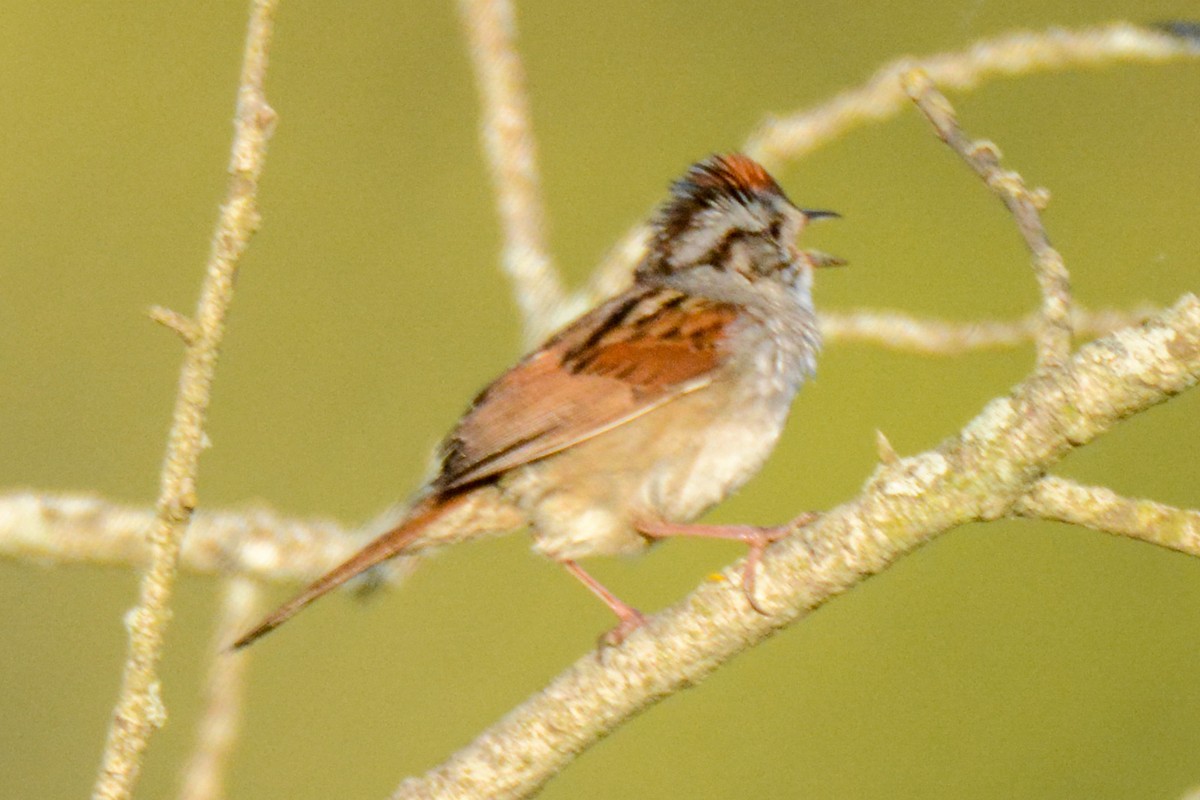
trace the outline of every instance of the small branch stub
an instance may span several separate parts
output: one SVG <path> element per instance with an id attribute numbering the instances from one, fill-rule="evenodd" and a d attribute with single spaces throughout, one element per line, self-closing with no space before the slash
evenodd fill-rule
<path id="1" fill-rule="evenodd" d="M 183 341 L 185 345 L 193 345 L 199 337 L 200 331 L 196 323 L 190 318 L 172 309 L 155 305 L 148 309 L 147 314 L 151 319 L 176 333 Z"/>
<path id="2" fill-rule="evenodd" d="M 880 430 L 876 430 L 876 445 L 877 453 L 880 463 L 886 466 L 892 465 L 896 463 L 900 460 L 899 456 L 885 434 Z"/>

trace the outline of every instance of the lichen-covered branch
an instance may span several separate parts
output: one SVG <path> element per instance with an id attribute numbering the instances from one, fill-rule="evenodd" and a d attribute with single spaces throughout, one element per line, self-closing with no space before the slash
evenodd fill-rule
<path id="1" fill-rule="evenodd" d="M 237 264 L 259 222 L 256 201 L 258 183 L 275 117 L 264 96 L 263 86 L 276 6 L 275 0 L 258 0 L 252 7 L 239 88 L 228 192 L 216 227 L 197 310 L 189 325 L 173 325 L 185 341 L 186 349 L 160 483 L 155 519 L 147 530 L 152 549 L 151 564 L 141 580 L 138 604 L 128 615 L 129 649 L 119 696 L 115 706 L 93 794 L 97 800 L 125 800 L 130 797 L 140 771 L 141 759 L 151 733 L 166 720 L 157 675 L 182 537 L 197 501 L 196 488 L 199 456 L 205 445 L 204 424 L 227 311 L 231 301 Z M 182 315 L 159 314 L 155 318 L 178 322 Z"/>
<path id="2" fill-rule="evenodd" d="M 1069 357 L 1073 335 L 1071 321 L 1072 299 L 1068 273 L 1061 255 L 1051 245 L 1039 214 L 1050 198 L 1045 189 L 1029 190 L 1018 172 L 1001 169 L 999 149 L 991 141 L 972 141 L 960 127 L 950 103 L 937 89 L 925 71 L 914 69 L 904 74 L 902 81 L 908 94 L 931 123 L 940 138 L 963 159 L 1001 200 L 1015 219 L 1018 229 L 1032 256 L 1032 266 L 1041 291 L 1042 301 L 1036 340 L 1039 367 L 1058 367 Z"/>
<path id="3" fill-rule="evenodd" d="M 515 44 L 516 26 L 511 0 L 460 0 L 459 4 L 482 102 L 482 133 L 504 237 L 502 264 L 509 277 L 522 313 L 527 344 L 536 344 L 558 325 L 565 301 L 563 286 L 551 260 L 545 238 L 545 216 L 536 161 L 536 152 L 523 70 Z"/>
<path id="4" fill-rule="evenodd" d="M 1015 516 L 1033 519 L 1058 521 L 1081 526 L 1108 533 L 1137 539 L 1192 555 L 1200 557 L 1200 511 L 1173 507 L 1145 499 L 1135 499 L 1124 497 L 1105 487 L 1085 486 L 1062 478 L 1047 476 L 1033 484 L 1025 495 L 1014 504 L 1011 513 Z"/>
<path id="5" fill-rule="evenodd" d="M 1200 300 L 1190 295 L 1142 329 L 1125 329 L 1082 348 L 1065 365 L 1040 371 L 988 406 L 965 428 L 933 450 L 878 467 L 857 497 L 768 549 L 760 567 L 758 595 L 769 616 L 751 610 L 740 586 L 740 563 L 727 568 L 722 582 L 707 582 L 680 603 L 656 615 L 620 647 L 583 658 L 441 766 L 400 786 L 392 800 L 528 797 L 579 754 L 644 709 L 707 676 L 725 662 L 938 535 L 967 522 L 1006 517 L 1052 465 L 1127 417 L 1164 401 L 1200 381 Z"/>
<path id="6" fill-rule="evenodd" d="M 220 610 L 210 650 L 210 661 L 205 689 L 205 708 L 197 730 L 197 742 L 183 776 L 179 800 L 219 800 L 225 796 L 223 789 L 226 766 L 235 744 L 240 723 L 247 653 L 227 652 L 228 643 L 255 621 L 260 611 L 260 587 L 258 583 L 245 577 L 233 577 L 224 582 Z"/>
<path id="7" fill-rule="evenodd" d="M 742 150 L 772 171 L 789 162 L 795 161 L 859 126 L 888 120 L 907 106 L 908 98 L 899 79 L 914 68 L 923 70 L 935 84 L 947 90 L 968 92 L 995 78 L 1133 62 L 1154 63 L 1200 56 L 1200 35 L 1187 23 L 1156 28 L 1117 23 L 1096 28 L 1077 30 L 1054 29 L 1036 32 L 1018 32 L 975 43 L 965 50 L 919 57 L 904 57 L 884 66 L 863 84 L 842 92 L 818 106 L 781 117 L 768 117 L 744 144 Z M 585 296 L 591 299 L 612 296 L 627 284 L 632 267 L 644 253 L 645 227 L 640 225 L 627 233 L 601 262 Z"/>

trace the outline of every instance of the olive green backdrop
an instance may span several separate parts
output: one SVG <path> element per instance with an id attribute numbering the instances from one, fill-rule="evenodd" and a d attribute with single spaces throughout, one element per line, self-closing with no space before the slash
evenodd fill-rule
<path id="1" fill-rule="evenodd" d="M 957 530 L 626 727 L 580 759 L 546 789 L 545 798 L 772 797 L 841 798 L 1175 798 L 1200 782 L 1200 561 L 1068 526 L 1010 522 Z M 261 193 L 264 225 L 243 265 L 215 391 L 200 500 L 209 509 L 263 501 L 286 513 L 362 521 L 415 487 L 433 445 L 478 388 L 519 354 L 519 327 L 508 287 L 496 269 L 499 237 L 478 143 L 475 91 L 451 3 L 288 3 L 282 6 L 267 91 L 280 116 Z M 245 3 L 53 3 L 7 0 L 0 28 L 0 486 L 97 491 L 116 500 L 151 502 L 182 353 L 174 336 L 144 318 L 150 303 L 192 309 L 220 196 L 246 12 Z M 518 7 L 556 258 L 575 284 L 692 159 L 736 146 L 764 115 L 812 105 L 898 55 L 951 49 L 1013 28 L 1200 15 L 1195 0 L 858 3 L 542 2 Z M 383 798 L 403 776 L 428 769 L 593 646 L 609 612 L 517 535 L 443 553 L 400 589 L 365 605 L 334 596 L 254 649 L 241 743 L 231 765 L 230 798 Z M 1092 305 L 1165 304 L 1200 285 L 1200 62 L 1028 77 L 955 99 L 968 132 L 998 141 L 1009 164 L 1054 193 L 1046 223 L 1070 266 L 1079 300 Z M 1037 302 L 1024 251 L 1002 208 L 910 112 L 827 147 L 776 176 L 799 204 L 840 210 L 846 219 L 812 229 L 805 242 L 849 258 L 851 268 L 819 276 L 823 308 L 890 307 L 956 319 L 1022 315 Z M 126 648 L 121 616 L 135 599 L 137 576 L 117 568 L 45 568 L 0 562 L 0 797 L 81 798 L 89 792 Z M 710 518 L 768 523 L 852 497 L 874 465 L 877 427 L 905 454 L 936 444 L 1029 370 L 1030 348 L 937 361 L 840 344 L 826 350 L 818 380 L 803 391 L 785 439 L 761 476 Z M 1176 504 L 1199 505 L 1200 394 L 1192 393 L 1137 419 L 1065 462 L 1060 473 Z M 191 742 L 218 583 L 190 576 L 181 581 L 163 672 L 170 723 L 152 742 L 139 797 L 171 797 Z M 639 561 L 596 561 L 596 574 L 647 611 L 672 602 L 742 548 L 690 540 L 669 543 Z"/>

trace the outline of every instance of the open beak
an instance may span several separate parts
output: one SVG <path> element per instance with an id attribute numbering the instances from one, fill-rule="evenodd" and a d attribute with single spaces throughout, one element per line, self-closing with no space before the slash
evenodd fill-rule
<path id="1" fill-rule="evenodd" d="M 801 251 L 812 268 L 819 268 L 838 267 L 845 266 L 848 262 L 844 259 L 832 255 L 818 250 L 808 249 Z"/>
<path id="2" fill-rule="evenodd" d="M 801 251 L 813 268 L 839 267 L 846 265 L 847 261 L 822 251 L 809 249 Z M 808 222 L 824 219 L 840 219 L 841 215 L 835 211 L 810 209 L 799 209 Z"/>

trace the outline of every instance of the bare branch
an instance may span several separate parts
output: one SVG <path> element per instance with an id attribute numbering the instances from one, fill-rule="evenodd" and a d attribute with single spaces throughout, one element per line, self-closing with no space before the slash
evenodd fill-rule
<path id="1" fill-rule="evenodd" d="M 263 582 L 295 582 L 309 580 L 348 557 L 366 541 L 332 520 L 301 520 L 286 518 L 261 507 L 239 511 L 195 513 L 179 554 L 179 567 L 193 573 L 213 575 L 238 574 Z M 144 533 L 156 520 L 153 510 L 116 504 L 91 495 L 51 495 L 32 492 L 17 492 L 0 496 L 0 557 L 36 562 L 106 564 L 143 568 L 151 564 L 152 548 Z"/>
<path id="2" fill-rule="evenodd" d="M 662 612 L 601 659 L 587 655 L 438 768 L 402 784 L 392 798 L 527 798 L 576 756 L 636 714 L 682 688 L 697 683 L 722 664 L 931 539 L 966 522 L 1006 516 L 1050 466 L 1129 416 L 1162 402 L 1200 381 L 1200 300 L 1190 294 L 1142 329 L 1127 329 L 1081 348 L 1065 365 L 1035 373 L 1006 396 L 992 401 L 969 425 L 934 450 L 878 467 L 859 497 L 826 513 L 817 521 L 770 548 L 761 563 L 757 597 L 773 616 L 754 613 L 740 588 L 740 563 L 725 570 L 725 581 L 704 583 L 681 603 Z"/>
<path id="3" fill-rule="evenodd" d="M 1042 294 L 1042 303 L 1036 339 L 1039 366 L 1045 368 L 1061 366 L 1070 355 L 1072 338 L 1071 315 L 1072 299 L 1068 273 L 1061 255 L 1051 246 L 1040 216 L 1050 196 L 1045 189 L 1029 190 L 1018 172 L 1001 169 L 999 150 L 993 142 L 971 140 L 959 126 L 953 108 L 923 71 L 915 68 L 902 77 L 906 91 L 932 124 L 939 137 L 967 163 L 1002 201 L 1015 219 L 1018 229 L 1031 253 L 1034 272 Z"/>
<path id="4" fill-rule="evenodd" d="M 138 605 L 128 614 L 129 652 L 93 795 L 96 800 L 125 800 L 131 796 L 149 737 L 166 720 L 157 671 L 161 655 L 181 540 L 196 503 L 196 480 L 199 456 L 205 444 L 204 426 L 211 386 L 238 262 L 259 222 L 255 196 L 275 115 L 264 99 L 263 86 L 277 0 L 256 0 L 251 13 L 240 80 L 228 193 L 217 223 L 195 318 L 195 338 L 187 345 L 163 468 L 155 521 L 148 530 L 153 549 L 152 561 L 141 582 Z"/>
<path id="5" fill-rule="evenodd" d="M 179 568 L 198 574 L 249 577 L 259 582 L 306 583 L 346 559 L 403 515 L 405 507 L 401 504 L 364 527 L 348 530 L 332 520 L 287 518 L 263 507 L 237 511 L 195 512 L 178 557 Z M 114 565 L 141 568 L 151 563 L 153 551 L 144 534 L 156 517 L 151 510 L 116 504 L 91 495 L 55 495 L 32 492 L 16 492 L 0 496 L 0 557 L 36 563 Z M 521 515 L 499 499 L 498 492 L 479 491 L 470 502 L 461 503 L 458 514 L 451 513 L 429 527 L 432 540 L 454 542 L 453 531 L 462 527 L 461 516 L 471 515 L 473 519 L 488 519 L 497 531 L 521 526 Z M 392 558 L 386 571 L 389 579 L 398 580 L 412 571 L 421 555 Z"/>
<path id="6" fill-rule="evenodd" d="M 1182 509 L 1147 500 L 1122 497 L 1106 487 L 1084 486 L 1068 480 L 1050 476 L 1037 481 L 1013 507 L 1012 512 L 1015 516 L 1069 523 L 1116 535 L 1130 537 L 1200 557 L 1200 510 Z"/>
<path id="7" fill-rule="evenodd" d="M 1106 26 L 1081 30 L 1054 29 L 1038 32 L 1018 32 L 975 43 L 966 50 L 919 57 L 905 57 L 883 67 L 862 85 L 845 91 L 818 106 L 778 118 L 769 116 L 743 145 L 744 152 L 772 170 L 799 159 L 861 125 L 880 122 L 896 115 L 909 101 L 899 79 L 915 67 L 925 71 L 933 82 L 947 90 L 968 92 L 995 78 L 1130 62 L 1157 63 L 1200 55 L 1194 32 L 1145 28 L 1122 22 Z M 593 300 L 614 295 L 627 284 L 632 267 L 644 254 L 646 229 L 640 225 L 627 233 L 599 264 L 585 297 Z"/>
<path id="8" fill-rule="evenodd" d="M 226 763 L 234 747 L 241 719 L 244 679 L 247 657 L 246 652 L 227 652 L 227 643 L 254 622 L 260 612 L 260 590 L 257 583 L 244 577 L 233 577 L 225 582 L 220 613 L 210 650 L 211 658 L 205 690 L 206 699 L 205 708 L 197 733 L 197 742 L 191 758 L 184 772 L 180 800 L 219 800 L 225 796 L 223 789 Z"/>
<path id="9" fill-rule="evenodd" d="M 822 312 L 819 317 L 822 335 L 826 342 L 858 342 L 872 344 L 886 349 L 932 356 L 953 356 L 972 351 L 1014 347 L 1036 339 L 1040 316 L 1036 314 L 1014 321 L 986 320 L 959 322 L 918 318 L 903 312 L 863 309 L 849 312 Z M 1121 328 L 1141 323 L 1160 310 L 1144 304 L 1129 311 L 1111 310 L 1090 311 L 1077 306 L 1072 309 L 1071 324 L 1080 337 L 1087 339 L 1105 335 Z"/>
<path id="10" fill-rule="evenodd" d="M 1121 22 L 1094 28 L 1075 30 L 1020 31 L 977 42 L 965 50 L 919 57 L 904 57 L 881 67 L 864 85 L 845 91 L 817 107 L 780 118 L 767 119 L 747 143 L 746 152 L 770 167 L 799 158 L 862 124 L 883 120 L 897 114 L 908 101 L 899 79 L 913 69 L 923 70 L 933 82 L 949 91 L 971 92 L 987 81 L 1042 72 L 1054 72 L 1132 62 L 1158 63 L 1198 55 L 1197 48 L 1181 34 Z"/>
<path id="11" fill-rule="evenodd" d="M 565 301 L 565 292 L 551 260 L 545 240 L 544 208 L 536 163 L 536 154 L 522 64 L 515 46 L 516 28 L 511 0 L 460 0 L 459 6 L 468 41 L 483 106 L 482 133 L 504 236 L 502 263 L 511 281 L 523 315 L 526 344 L 536 344 L 556 327 Z"/>

